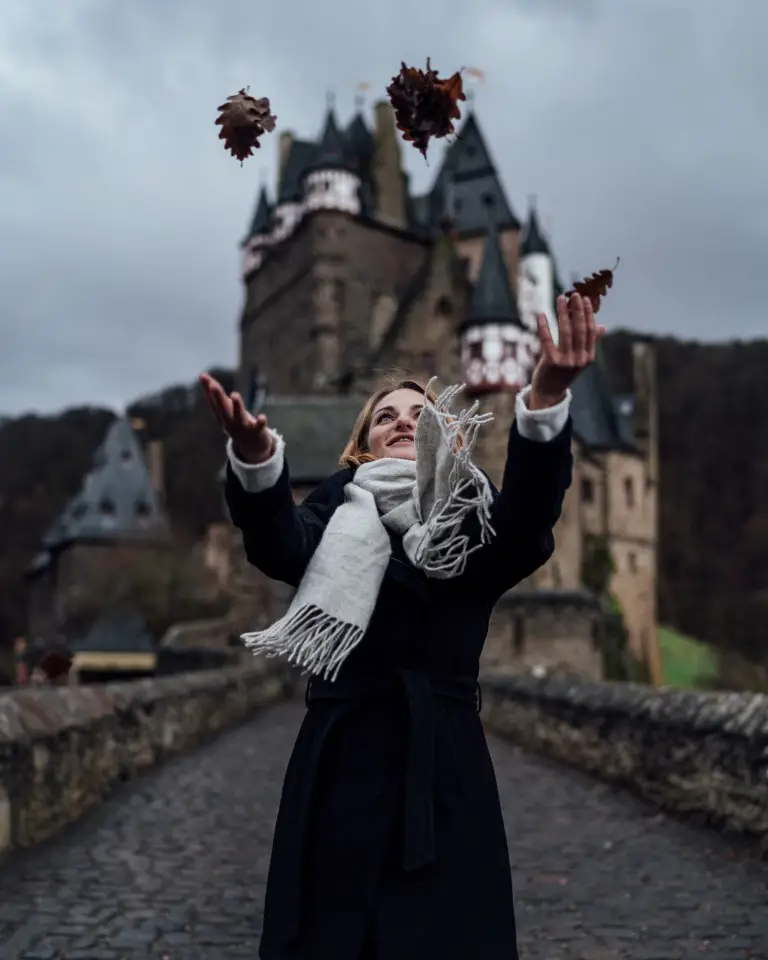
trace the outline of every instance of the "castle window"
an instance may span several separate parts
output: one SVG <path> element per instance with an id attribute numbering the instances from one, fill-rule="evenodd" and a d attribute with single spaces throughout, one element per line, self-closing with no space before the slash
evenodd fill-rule
<path id="1" fill-rule="evenodd" d="M 437 316 L 449 317 L 452 315 L 453 309 L 452 304 L 449 298 L 445 296 L 440 296 L 436 302 L 434 311 Z"/>
<path id="2" fill-rule="evenodd" d="M 637 558 L 635 552 L 628 552 L 628 568 L 631 573 L 636 573 L 638 569 Z"/>
<path id="3" fill-rule="evenodd" d="M 624 492 L 626 507 L 632 508 L 635 504 L 634 486 L 632 477 L 626 477 L 624 480 Z"/>
<path id="4" fill-rule="evenodd" d="M 525 635 L 525 619 L 523 615 L 519 615 L 514 618 L 513 631 L 513 646 L 515 656 L 520 656 L 524 653 Z"/>
<path id="5" fill-rule="evenodd" d="M 136 517 L 140 525 L 143 526 L 149 522 L 151 510 L 148 504 L 144 501 L 139 500 L 135 506 L 135 511 Z"/>
<path id="6" fill-rule="evenodd" d="M 496 199 L 493 194 L 487 193 L 482 194 L 482 202 L 485 207 L 489 208 L 495 205 Z"/>
<path id="7" fill-rule="evenodd" d="M 593 482 L 590 478 L 584 477 L 581 479 L 580 488 L 581 500 L 586 503 L 590 503 L 594 502 L 594 486 Z"/>

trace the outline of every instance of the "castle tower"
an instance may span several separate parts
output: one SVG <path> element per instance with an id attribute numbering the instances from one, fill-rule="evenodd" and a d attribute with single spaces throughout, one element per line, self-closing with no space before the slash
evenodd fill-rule
<path id="1" fill-rule="evenodd" d="M 271 209 L 265 186 L 261 187 L 253 219 L 248 234 L 242 243 L 243 254 L 242 261 L 242 271 L 244 280 L 261 266 L 267 248 L 271 242 L 270 230 Z"/>
<path id="2" fill-rule="evenodd" d="M 510 284 L 509 277 L 496 226 L 492 220 L 487 229 L 479 275 L 473 289 L 469 313 L 460 331 L 462 363 L 465 373 L 468 393 L 475 395 L 508 391 L 515 392 L 527 384 L 533 367 L 536 337 L 526 330 L 521 321 L 518 305 Z"/>
<path id="3" fill-rule="evenodd" d="M 317 154 L 306 170 L 303 180 L 304 206 L 307 211 L 322 210 L 343 211 L 353 215 L 360 214 L 360 178 L 347 161 L 344 140 L 335 118 L 333 108 L 329 107 L 322 136 Z"/>
<path id="4" fill-rule="evenodd" d="M 531 201 L 528 220 L 521 245 L 518 286 L 519 307 L 522 323 L 527 330 L 536 333 L 538 314 L 545 313 L 554 337 L 556 328 L 555 315 L 555 301 L 556 297 L 554 264 L 549 245 L 541 230 L 534 202 Z"/>

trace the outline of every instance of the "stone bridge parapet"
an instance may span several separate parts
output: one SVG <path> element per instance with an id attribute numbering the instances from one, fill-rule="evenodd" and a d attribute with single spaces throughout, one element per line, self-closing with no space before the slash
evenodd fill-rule
<path id="1" fill-rule="evenodd" d="M 0 695 L 0 852 L 27 846 L 49 838 L 105 799 L 113 787 L 162 761 L 197 746 L 219 732 L 242 723 L 260 709 L 290 695 L 293 675 L 275 660 L 258 659 L 246 665 L 212 671 L 185 673 L 130 682 L 44 689 L 23 688 Z"/>
<path id="2" fill-rule="evenodd" d="M 626 785 L 666 810 L 697 818 L 759 839 L 764 849 L 768 849 L 768 696 L 760 694 L 685 691 L 623 683 L 595 682 L 563 675 L 495 674 L 483 677 L 484 719 L 489 729 L 522 746 L 615 783 Z"/>

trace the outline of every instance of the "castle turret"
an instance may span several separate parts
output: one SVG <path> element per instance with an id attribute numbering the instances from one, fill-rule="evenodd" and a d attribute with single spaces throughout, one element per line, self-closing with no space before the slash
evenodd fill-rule
<path id="1" fill-rule="evenodd" d="M 333 108 L 329 107 L 321 140 L 316 155 L 305 171 L 303 182 L 304 206 L 307 211 L 320 210 L 333 210 L 356 214 L 360 213 L 360 176 L 347 161 L 344 139 L 337 124 Z"/>
<path id="2" fill-rule="evenodd" d="M 248 234 L 242 243 L 243 252 L 242 265 L 244 279 L 260 267 L 267 248 L 271 241 L 270 230 L 271 209 L 266 190 L 262 185 L 253 219 Z"/>
<path id="3" fill-rule="evenodd" d="M 547 317 L 552 331 L 555 327 L 555 304 L 556 296 L 554 263 L 548 243 L 541 230 L 534 202 L 531 201 L 528 220 L 521 245 L 519 267 L 518 292 L 520 314 L 523 326 L 534 334 L 537 328 L 537 316 L 543 312 Z"/>
<path id="4" fill-rule="evenodd" d="M 475 395 L 503 391 L 516 391 L 528 383 L 535 358 L 536 339 L 522 324 L 515 295 L 512 290 L 495 223 L 491 221 L 487 229 L 479 275 L 473 290 L 469 314 L 461 329 L 461 350 L 467 385 L 467 392 Z"/>

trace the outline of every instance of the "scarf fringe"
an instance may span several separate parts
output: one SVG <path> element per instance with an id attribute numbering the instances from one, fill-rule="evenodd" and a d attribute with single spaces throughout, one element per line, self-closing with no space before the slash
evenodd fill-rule
<path id="1" fill-rule="evenodd" d="M 336 619 L 314 605 L 304 605 L 294 613 L 288 615 L 262 631 L 243 634 L 241 638 L 244 643 L 255 655 L 282 656 L 302 669 L 302 672 L 322 676 L 326 679 L 335 680 L 341 665 L 349 654 L 363 639 L 364 631 L 356 625 Z"/>
<path id="2" fill-rule="evenodd" d="M 414 560 L 426 573 L 448 578 L 459 576 L 463 573 L 469 556 L 488 542 L 495 533 L 490 522 L 493 499 L 491 488 L 486 476 L 472 461 L 471 456 L 480 426 L 493 420 L 493 413 L 478 414 L 479 401 L 453 415 L 450 407 L 466 385 L 459 384 L 448 388 L 439 395 L 431 409 L 434 414 L 443 439 L 453 458 L 448 484 L 448 495 L 435 503 L 424 521 L 424 533 L 415 550 Z M 465 521 L 474 512 L 479 522 L 481 539 L 472 546 L 470 536 L 459 532 Z M 426 390 L 427 395 L 436 379 L 428 382 Z"/>

